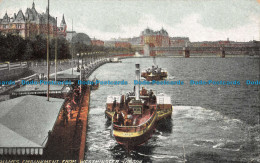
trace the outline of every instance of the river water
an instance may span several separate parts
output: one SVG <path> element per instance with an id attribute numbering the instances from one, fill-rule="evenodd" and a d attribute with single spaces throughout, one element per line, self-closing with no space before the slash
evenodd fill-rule
<path id="1" fill-rule="evenodd" d="M 122 60 L 122 63 L 112 63 L 106 64 L 97 69 L 90 78 L 96 76 L 99 80 L 108 81 L 119 81 L 124 80 L 128 82 L 128 85 L 105 86 L 101 85 L 99 89 L 91 92 L 91 96 L 87 136 L 85 159 L 90 160 L 118 160 L 122 161 L 137 160 L 144 162 L 184 162 L 185 159 L 188 162 L 245 162 L 259 159 L 259 136 L 255 136 L 257 131 L 253 130 L 258 122 L 258 112 L 260 107 L 259 100 L 259 86 L 246 85 L 246 80 L 259 80 L 259 58 L 246 57 L 240 58 L 157 58 L 156 61 L 159 66 L 167 69 L 169 76 L 167 80 L 172 81 L 176 81 L 180 80 L 184 81 L 184 85 L 150 85 L 145 87 L 154 90 L 158 93 L 162 92 L 171 96 L 172 103 L 174 107 L 172 117 L 172 119 L 158 126 L 156 131 L 152 137 L 148 142 L 132 152 L 128 153 L 115 141 L 111 134 L 111 124 L 105 118 L 105 111 L 106 97 L 111 94 L 120 94 L 132 91 L 135 78 L 135 63 L 140 63 L 141 69 L 151 66 L 153 62 L 152 58 L 134 58 Z M 219 85 L 190 85 L 190 80 L 199 81 L 199 80 L 232 81 L 240 81 L 240 85 L 223 86 Z"/>

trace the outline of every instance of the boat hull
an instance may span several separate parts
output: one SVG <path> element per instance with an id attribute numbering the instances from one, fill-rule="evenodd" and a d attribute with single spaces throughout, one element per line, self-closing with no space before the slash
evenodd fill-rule
<path id="1" fill-rule="evenodd" d="M 163 119 L 170 118 L 171 118 L 172 114 L 173 107 L 171 107 L 171 109 L 166 110 L 168 111 L 157 111 L 158 115 L 157 121 L 159 121 Z"/>
<path id="2" fill-rule="evenodd" d="M 156 123 L 154 123 L 153 126 L 150 127 L 146 132 L 139 136 L 135 137 L 124 137 L 118 136 L 114 134 L 114 136 L 117 142 L 125 147 L 125 148 L 130 150 L 145 143 L 151 138 L 153 133 L 155 129 Z"/>
<path id="3" fill-rule="evenodd" d="M 152 75 L 150 75 L 146 73 L 142 73 L 141 77 L 144 77 L 147 81 L 151 81 L 156 80 L 156 81 L 165 79 L 166 77 L 167 79 L 167 73 L 163 73 L 159 75 L 160 74 L 156 75 L 158 74 Z"/>

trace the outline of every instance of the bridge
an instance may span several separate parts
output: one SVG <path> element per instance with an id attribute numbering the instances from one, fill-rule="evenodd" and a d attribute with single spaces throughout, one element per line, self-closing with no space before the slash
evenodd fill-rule
<path id="1" fill-rule="evenodd" d="M 254 45 L 256 46 L 240 47 L 229 46 L 215 47 L 192 47 L 194 46 L 188 47 L 150 47 L 149 45 L 145 45 L 143 48 L 144 55 L 146 56 L 165 55 L 183 55 L 186 57 L 187 57 L 191 54 L 195 55 L 198 54 L 209 54 L 221 56 L 221 57 L 225 57 L 226 54 L 241 55 L 259 55 L 260 50 L 260 46 L 257 44 Z M 189 55 L 186 54 L 189 53 Z"/>

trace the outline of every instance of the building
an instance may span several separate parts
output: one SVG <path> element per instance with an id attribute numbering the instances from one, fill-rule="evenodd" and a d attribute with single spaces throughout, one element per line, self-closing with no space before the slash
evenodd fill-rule
<path id="1" fill-rule="evenodd" d="M 77 35 L 76 34 L 76 31 L 67 31 L 66 34 L 67 32 L 66 39 L 67 40 L 70 42 L 72 40 L 73 36 Z"/>
<path id="2" fill-rule="evenodd" d="M 98 40 L 94 38 L 94 39 L 91 40 L 93 46 L 104 46 L 104 41 L 100 40 Z"/>
<path id="3" fill-rule="evenodd" d="M 127 42 L 115 42 L 115 47 L 120 48 L 118 47 L 125 48 L 131 48 L 131 44 Z"/>
<path id="4" fill-rule="evenodd" d="M 137 45 L 135 46 L 141 45 L 141 37 L 132 37 L 134 38 L 130 38 L 129 37 L 128 42 L 132 44 L 130 45 Z"/>
<path id="5" fill-rule="evenodd" d="M 0 117 L 0 132 L 1 130 L 0 139 L 0 157 L 5 159 L 5 156 L 15 156 L 15 158 L 26 156 L 34 156 L 36 159 L 43 155 L 44 151 L 46 148 L 49 137 L 49 133 L 53 130 L 53 127 L 58 117 L 60 109 L 62 108 L 64 100 L 56 98 L 50 98 L 50 102 L 46 101 L 46 97 L 32 95 L 28 95 L 1 102 Z"/>
<path id="6" fill-rule="evenodd" d="M 189 46 L 194 47 L 236 47 L 240 48 L 245 47 L 253 47 L 255 46 L 254 41 L 245 42 L 241 42 L 229 41 L 227 38 L 227 40 L 211 41 L 194 42 L 191 42 L 189 45 Z"/>
<path id="7" fill-rule="evenodd" d="M 90 37 L 86 34 L 84 33 L 76 33 L 75 36 L 74 34 L 72 39 L 71 42 L 75 44 L 76 42 L 76 44 L 80 43 L 78 44 L 92 45 Z"/>
<path id="8" fill-rule="evenodd" d="M 168 34 L 167 31 L 162 28 L 160 31 L 154 31 L 148 28 L 146 29 L 145 30 L 141 32 L 141 44 L 143 45 L 148 44 L 153 47 L 169 47 L 170 45 L 170 39 Z"/>
<path id="9" fill-rule="evenodd" d="M 7 13 L 4 15 L 3 19 L 0 19 L 0 31 L 5 34 L 10 33 L 19 35 L 24 38 L 33 38 L 38 35 L 41 35 L 45 37 L 48 33 L 48 27 L 49 29 L 50 37 L 54 37 L 56 35 L 66 37 L 66 33 L 67 27 L 64 16 L 64 14 L 59 28 L 57 25 L 57 18 L 55 18 L 51 16 L 49 18 L 49 27 L 47 26 L 48 24 L 48 8 L 46 8 L 46 12 L 44 13 L 38 13 L 35 7 L 35 3 L 33 1 L 32 8 L 27 8 L 25 14 L 20 9 L 17 14 L 15 12 L 13 16 L 14 17 L 9 17 Z"/>
<path id="10" fill-rule="evenodd" d="M 189 38 L 187 37 L 170 37 L 170 46 L 173 47 L 183 47 L 189 44 L 190 42 Z"/>
<path id="11" fill-rule="evenodd" d="M 104 46 L 107 47 L 111 47 L 109 48 L 114 47 L 115 47 L 115 41 L 104 41 Z"/>

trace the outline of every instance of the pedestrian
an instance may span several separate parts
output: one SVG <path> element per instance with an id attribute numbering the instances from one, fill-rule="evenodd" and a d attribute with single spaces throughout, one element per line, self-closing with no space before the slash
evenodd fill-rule
<path id="1" fill-rule="evenodd" d="M 63 109 L 62 118 L 62 125 L 65 126 L 65 123 L 68 124 L 68 113 L 66 108 Z"/>

